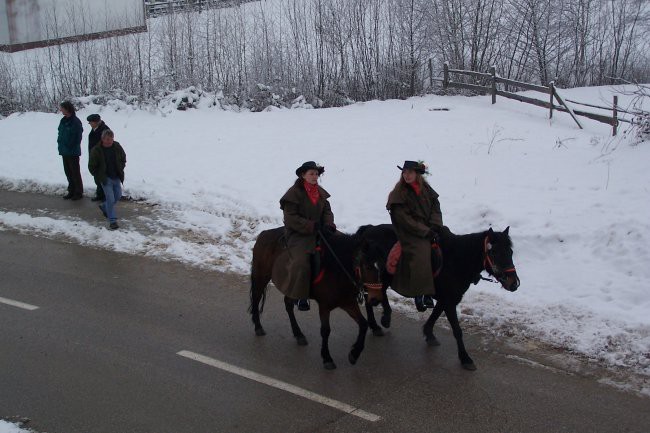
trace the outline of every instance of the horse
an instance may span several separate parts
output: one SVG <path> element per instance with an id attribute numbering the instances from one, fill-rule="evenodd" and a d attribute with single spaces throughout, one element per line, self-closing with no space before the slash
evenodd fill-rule
<path id="1" fill-rule="evenodd" d="M 349 363 L 355 365 L 364 347 L 368 324 L 361 312 L 358 301 L 360 292 L 364 287 L 382 288 L 379 273 L 380 250 L 372 245 L 371 241 L 365 240 L 359 235 L 350 235 L 339 232 L 331 234 L 321 234 L 322 245 L 321 272 L 313 282 L 310 291 L 310 297 L 317 302 L 321 324 L 320 331 L 322 340 L 321 347 L 321 355 L 325 369 L 335 369 L 336 365 L 329 352 L 328 341 L 330 333 L 330 312 L 337 307 L 347 312 L 357 324 L 359 330 L 357 338 L 348 356 Z M 266 297 L 266 287 L 272 279 L 273 265 L 283 249 L 284 227 L 279 227 L 261 232 L 254 243 L 251 273 L 250 302 L 249 312 L 252 317 L 256 335 L 261 336 L 267 334 L 259 321 Z M 284 303 L 290 322 L 292 331 L 298 345 L 307 345 L 308 343 L 297 322 L 294 313 L 294 300 L 285 296 Z"/>
<path id="2" fill-rule="evenodd" d="M 445 226 L 440 234 L 440 247 L 442 251 L 443 263 L 441 271 L 434 280 L 436 292 L 434 297 L 437 301 L 427 321 L 423 326 L 423 333 L 428 346 L 436 346 L 440 344 L 433 333 L 433 328 L 441 313 L 445 313 L 457 343 L 458 354 L 462 367 L 471 371 L 476 370 L 476 366 L 465 347 L 456 308 L 471 284 L 477 284 L 480 279 L 486 279 L 480 275 L 484 271 L 495 278 L 506 291 L 513 292 L 518 289 L 520 282 L 512 259 L 513 251 L 508 227 L 502 232 L 495 231 L 491 228 L 487 231 L 462 235 L 456 235 Z M 380 276 L 384 292 L 390 286 L 392 278 L 386 269 L 385 259 L 397 240 L 395 232 L 391 224 L 375 226 L 370 225 L 360 227 L 356 234 L 381 247 L 384 260 L 380 265 Z M 381 328 L 377 325 L 371 304 L 365 303 L 369 326 L 375 335 L 383 335 Z M 386 329 L 390 326 L 391 309 L 385 293 L 381 304 L 384 308 L 381 323 Z"/>

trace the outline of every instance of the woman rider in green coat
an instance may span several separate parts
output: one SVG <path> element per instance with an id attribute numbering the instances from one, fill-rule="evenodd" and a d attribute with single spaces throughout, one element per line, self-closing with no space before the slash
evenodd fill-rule
<path id="1" fill-rule="evenodd" d="M 395 291 L 407 297 L 414 297 L 417 311 L 423 311 L 434 306 L 433 297 L 435 289 L 431 261 L 432 242 L 436 241 L 443 224 L 442 217 L 438 195 L 422 176 L 426 171 L 426 166 L 422 163 L 414 161 L 405 161 L 404 166 L 399 168 L 402 172 L 399 180 L 389 195 L 387 206 L 396 233 L 402 249 L 402 253 L 393 278 L 392 287 Z"/>
<path id="2" fill-rule="evenodd" d="M 297 300 L 298 309 L 302 311 L 309 310 L 309 293 L 312 279 L 310 259 L 315 252 L 318 240 L 318 232 L 322 230 L 335 231 L 334 217 L 328 199 L 331 195 L 318 184 L 318 178 L 324 171 L 324 167 L 318 165 L 313 161 L 307 161 L 295 170 L 297 179 L 280 200 L 281 209 L 283 210 L 286 242 L 290 257 L 289 269 L 279 289 L 289 297 Z"/>

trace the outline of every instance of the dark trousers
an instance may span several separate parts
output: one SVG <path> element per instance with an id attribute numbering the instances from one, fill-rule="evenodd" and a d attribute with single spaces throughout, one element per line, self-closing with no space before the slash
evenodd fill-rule
<path id="1" fill-rule="evenodd" d="M 81 197 L 83 194 L 83 186 L 79 162 L 80 156 L 62 156 L 64 171 L 68 181 L 68 193 L 74 197 Z"/>

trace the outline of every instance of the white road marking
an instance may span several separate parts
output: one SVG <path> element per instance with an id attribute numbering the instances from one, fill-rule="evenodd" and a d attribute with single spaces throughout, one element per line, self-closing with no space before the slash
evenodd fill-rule
<path id="1" fill-rule="evenodd" d="M 32 311 L 37 309 L 40 307 L 25 303 L 24 303 L 1 297 L 0 298 L 0 303 L 2 303 L 16 307 Z"/>
<path id="2" fill-rule="evenodd" d="M 375 422 L 381 420 L 380 416 L 373 414 L 339 401 L 328 398 L 304 389 L 258 373 L 248 370 L 205 356 L 190 351 L 183 350 L 176 354 L 202 363 L 246 378 L 296 395 L 333 408 L 358 417 L 368 421 Z"/>

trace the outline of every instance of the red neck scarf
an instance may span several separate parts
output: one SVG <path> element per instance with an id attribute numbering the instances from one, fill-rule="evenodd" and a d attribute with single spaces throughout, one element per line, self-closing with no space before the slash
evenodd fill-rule
<path id="1" fill-rule="evenodd" d="M 416 194 L 417 195 L 419 196 L 421 192 L 421 188 L 418 182 L 416 181 L 413 182 L 409 184 L 413 189 Z"/>
<path id="2" fill-rule="evenodd" d="M 309 183 L 306 181 L 304 181 L 303 184 L 309 198 L 313 205 L 316 205 L 320 197 L 319 189 L 317 184 L 313 185 Z"/>

